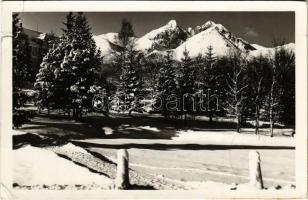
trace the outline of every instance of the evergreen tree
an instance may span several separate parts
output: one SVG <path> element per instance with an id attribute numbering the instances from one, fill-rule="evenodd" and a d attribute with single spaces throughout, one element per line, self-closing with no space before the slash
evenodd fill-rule
<path id="1" fill-rule="evenodd" d="M 84 109 L 91 109 L 91 103 L 93 95 L 100 89 L 98 81 L 98 71 L 101 63 L 101 59 L 100 51 L 97 50 L 95 42 L 86 18 L 82 13 L 78 13 L 76 16 L 69 12 L 64 23 L 63 35 L 60 38 L 47 53 L 41 65 L 40 71 L 37 77 L 37 87 L 40 92 L 40 101 L 49 106 L 52 105 L 57 108 L 66 109 L 73 109 L 73 117 L 76 119 L 80 119 Z M 46 95 L 46 90 L 49 91 L 49 95 Z M 45 85 L 48 89 L 44 89 Z"/>
<path id="2" fill-rule="evenodd" d="M 162 115 L 166 118 L 171 114 L 171 113 L 167 106 L 167 100 L 168 102 L 170 96 L 176 94 L 176 76 L 171 53 L 170 50 L 167 54 L 163 64 L 162 65 L 158 73 L 158 75 L 156 87 L 157 95 L 158 95 L 157 102 L 158 100 L 161 108 Z"/>
<path id="3" fill-rule="evenodd" d="M 72 41 L 74 37 L 73 35 L 75 26 L 76 16 L 71 12 L 70 12 L 66 15 L 65 19 L 64 23 L 63 21 L 64 28 L 62 28 L 63 35 L 68 41 Z"/>
<path id="4" fill-rule="evenodd" d="M 153 91 L 155 90 L 157 83 L 159 73 L 162 66 L 163 66 L 165 62 L 164 58 L 159 57 L 155 58 L 151 58 L 147 57 L 144 60 L 144 62 L 142 74 L 143 79 L 144 77 L 143 86 L 152 90 Z"/>
<path id="5" fill-rule="evenodd" d="M 67 68 L 64 66 L 68 66 L 70 74 L 74 76 L 71 77 L 70 92 L 72 96 L 73 113 L 77 119 L 82 117 L 82 113 L 83 109 L 90 109 L 93 96 L 93 94 L 98 92 L 98 74 L 99 68 L 101 64 L 101 54 L 99 50 L 97 50 L 96 45 L 91 32 L 91 29 L 86 18 L 82 13 L 78 13 L 75 19 L 72 34 L 72 40 L 68 39 L 68 43 L 71 47 L 70 52 L 63 58 L 62 68 Z M 70 35 L 70 31 L 68 31 L 66 35 Z"/>
<path id="6" fill-rule="evenodd" d="M 62 45 L 59 41 L 59 43 L 55 43 L 48 51 L 44 57 L 42 62 L 38 73 L 36 76 L 36 81 L 34 85 L 35 88 L 38 92 L 37 102 L 36 103 L 40 111 L 43 108 L 47 108 L 49 115 L 51 107 L 55 107 L 55 104 L 60 103 L 62 104 L 63 102 L 61 98 L 63 98 L 63 95 L 57 95 L 56 96 L 55 91 L 59 91 L 60 87 L 56 87 L 56 83 L 55 81 L 56 77 L 55 70 L 59 68 L 61 61 L 62 63 L 61 55 Z M 56 101 L 60 99 L 59 103 Z M 55 97 L 58 96 L 58 98 Z M 67 99 L 66 97 L 65 100 Z"/>
<path id="7" fill-rule="evenodd" d="M 178 91 L 181 101 L 179 105 L 181 105 L 181 110 L 184 115 L 185 121 L 187 118 L 187 114 L 193 114 L 196 110 L 196 96 L 195 73 L 195 69 L 193 65 L 192 66 L 192 61 L 189 55 L 189 53 L 186 47 L 183 53 L 183 58 L 181 59 L 181 63 L 179 71 L 177 78 L 177 83 Z"/>
<path id="8" fill-rule="evenodd" d="M 134 37 L 135 36 L 132 24 L 127 19 L 123 19 L 122 21 L 122 25 L 120 30 L 118 34 L 119 44 L 121 47 L 125 48 L 129 46 L 131 42 L 132 37 Z"/>
<path id="9" fill-rule="evenodd" d="M 134 35 L 133 27 L 131 23 L 125 19 L 122 22 L 122 26 L 118 34 L 118 39 L 117 44 L 121 47 L 118 52 L 114 52 L 116 59 L 116 64 L 121 72 L 119 85 L 117 95 L 118 93 L 119 104 L 120 110 L 125 111 L 129 111 L 129 115 L 130 117 L 133 111 L 141 112 L 144 111 L 139 98 L 141 93 L 141 87 L 142 83 L 141 79 L 139 75 L 141 70 L 141 61 L 139 55 L 141 53 L 135 50 L 135 42 L 133 37 Z"/>
<path id="10" fill-rule="evenodd" d="M 14 12 L 13 17 L 13 28 L 12 26 L 13 32 L 13 108 L 15 109 L 20 107 L 23 105 L 25 97 L 22 93 L 22 89 L 28 81 L 31 81 L 33 75 L 32 70 L 31 60 L 30 57 L 31 57 L 30 52 L 31 54 L 28 37 L 24 34 L 22 32 L 22 28 L 20 22 L 19 14 Z"/>
<path id="11" fill-rule="evenodd" d="M 138 95 L 141 94 L 141 84 L 142 84 L 139 76 L 137 67 L 139 66 L 138 60 L 137 60 L 136 56 L 137 52 L 135 51 L 134 50 L 133 46 L 128 46 L 124 52 L 124 59 L 121 68 L 122 66 L 122 72 L 120 78 L 120 84 L 119 88 L 120 100 L 121 109 L 125 111 L 129 111 L 129 116 L 134 111 L 140 112 L 142 111 L 142 107 L 140 101 L 140 99 L 138 99 Z"/>
<path id="12" fill-rule="evenodd" d="M 208 106 L 207 106 L 209 118 L 210 122 L 212 122 L 213 115 L 217 106 L 216 103 L 218 102 L 216 101 L 219 97 L 218 96 L 219 91 L 218 76 L 216 65 L 216 59 L 213 52 L 213 47 L 209 46 L 207 52 L 205 56 L 205 73 L 204 80 L 205 84 L 204 92 L 207 96 Z"/>
<path id="13" fill-rule="evenodd" d="M 33 78 L 32 68 L 31 61 L 30 48 L 28 38 L 25 34 L 22 33 L 22 28 L 20 22 L 19 14 L 14 12 L 13 17 L 12 29 L 13 31 L 13 71 L 12 75 L 13 79 L 13 126 L 18 128 L 19 127 L 30 120 L 31 116 L 27 111 L 22 110 L 23 105 L 27 99 L 27 95 L 21 91 L 23 90 L 25 84 Z"/>

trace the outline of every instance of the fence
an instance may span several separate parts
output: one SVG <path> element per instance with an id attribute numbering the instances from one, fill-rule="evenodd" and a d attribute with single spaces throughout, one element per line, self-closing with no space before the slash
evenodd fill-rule
<path id="1" fill-rule="evenodd" d="M 129 155 L 127 150 L 126 149 L 122 149 L 117 152 L 117 174 L 115 182 L 115 185 L 116 189 L 128 189 L 130 185 L 129 180 Z M 264 187 L 261 168 L 261 161 L 259 152 L 252 149 L 249 153 L 249 185 L 257 189 L 264 189 Z"/>

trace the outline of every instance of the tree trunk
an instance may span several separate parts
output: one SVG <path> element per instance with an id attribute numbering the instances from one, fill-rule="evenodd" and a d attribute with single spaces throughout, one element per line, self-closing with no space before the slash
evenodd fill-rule
<path id="1" fill-rule="evenodd" d="M 209 110 L 209 122 L 213 122 L 213 114 L 211 110 Z"/>
<path id="2" fill-rule="evenodd" d="M 130 109 L 129 112 L 128 116 L 129 115 L 131 118 L 132 116 L 133 109 Z"/>
<path id="3" fill-rule="evenodd" d="M 259 135 L 259 107 L 257 104 L 256 108 L 256 112 L 255 127 L 255 134 L 258 135 Z"/>
<path id="4" fill-rule="evenodd" d="M 241 126 L 241 122 L 240 115 L 237 115 L 237 133 L 240 133 Z"/>
<path id="5" fill-rule="evenodd" d="M 275 135 L 273 134 L 274 128 L 274 115 L 273 111 L 274 107 L 274 87 L 276 82 L 275 80 L 275 76 L 274 74 L 273 78 L 270 91 L 270 106 L 269 110 L 270 109 L 269 113 L 270 129 L 270 137 L 272 137 Z"/>
<path id="6" fill-rule="evenodd" d="M 78 120 L 78 114 L 79 116 L 78 109 L 77 107 L 74 107 L 73 112 L 73 116 L 74 120 Z"/>
<path id="7" fill-rule="evenodd" d="M 270 121 L 270 137 L 273 137 L 274 135 L 273 130 L 274 132 L 274 123 L 272 119 Z"/>
<path id="8" fill-rule="evenodd" d="M 82 112 L 83 108 L 81 107 L 79 110 L 79 119 L 82 119 Z"/>
<path id="9" fill-rule="evenodd" d="M 73 109 L 72 118 L 75 119 L 76 119 L 76 110 L 74 106 L 73 108 L 72 111 Z"/>

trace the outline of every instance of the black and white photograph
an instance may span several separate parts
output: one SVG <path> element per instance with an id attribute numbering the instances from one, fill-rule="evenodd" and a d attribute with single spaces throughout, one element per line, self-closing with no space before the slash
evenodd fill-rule
<path id="1" fill-rule="evenodd" d="M 285 194 L 295 193 L 297 187 L 296 154 L 297 145 L 296 138 L 305 134 L 297 130 L 297 114 L 296 73 L 298 69 L 296 42 L 296 11 L 243 11 L 146 11 L 83 12 L 79 11 L 57 12 L 11 12 L 12 42 L 12 105 L 11 109 L 12 121 L 12 186 L 13 191 L 70 191 L 145 190 L 227 192 L 257 193 L 261 191 Z"/>

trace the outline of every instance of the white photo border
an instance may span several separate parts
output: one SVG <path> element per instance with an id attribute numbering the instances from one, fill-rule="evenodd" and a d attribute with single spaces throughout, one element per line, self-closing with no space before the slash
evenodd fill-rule
<path id="1" fill-rule="evenodd" d="M 0 52 L 2 57 L 0 71 L 0 138 L 0 156 L 1 183 L 0 198 L 15 199 L 80 199 L 111 199 L 115 198 L 134 199 L 152 199 L 156 198 L 161 199 L 171 198 L 182 199 L 229 198 L 307 198 L 307 98 L 307 8 L 305 2 L 267 1 L 243 1 L 161 1 L 63 1 L 4 1 L 1 6 L 1 14 L 0 18 L 2 22 L 1 31 L 1 37 L 2 43 Z M 81 191 L 76 191 L 66 190 L 62 191 L 44 190 L 14 190 L 12 187 L 12 169 L 13 164 L 12 151 L 12 97 L 12 12 L 67 12 L 69 11 L 96 12 L 135 12 L 139 11 L 148 12 L 197 11 L 211 12 L 220 11 L 236 12 L 251 11 L 286 11 L 295 12 L 296 83 L 296 133 L 295 137 L 296 141 L 296 188 L 293 192 L 286 195 L 279 190 L 271 191 L 266 190 L 252 193 L 235 191 L 226 192 L 216 191 L 170 191 L 166 190 L 154 191 L 99 191 L 95 190 Z"/>

